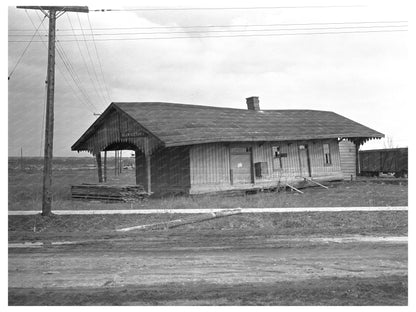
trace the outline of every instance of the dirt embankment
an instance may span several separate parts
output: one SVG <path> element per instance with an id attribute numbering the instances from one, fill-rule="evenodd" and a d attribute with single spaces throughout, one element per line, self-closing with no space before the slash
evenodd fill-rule
<path id="1" fill-rule="evenodd" d="M 406 236 L 408 231 L 408 211 L 387 212 L 338 212 L 288 213 L 267 213 L 235 215 L 206 221 L 201 223 L 190 224 L 180 227 L 167 230 L 151 231 L 149 233 L 164 233 L 173 234 L 200 233 L 204 235 L 248 235 L 295 235 L 318 235 L 322 236 L 335 235 L 383 235 Z M 14 242 L 19 241 L 53 239 L 57 240 L 66 239 L 107 238 L 117 238 L 140 235 L 145 235 L 145 232 L 121 233 L 115 231 L 117 229 L 139 225 L 156 223 L 170 220 L 192 218 L 194 215 L 166 214 L 150 214 L 148 215 L 70 215 L 66 216 L 56 215 L 51 217 L 31 216 L 9 216 L 9 241 Z"/>
<path id="2" fill-rule="evenodd" d="M 321 305 L 335 306 L 352 305 L 357 306 L 378 305 L 382 306 L 395 305 L 403 306 L 408 304 L 407 292 L 408 288 L 407 277 L 399 276 L 388 276 L 390 277 L 366 278 L 329 278 L 318 280 L 312 280 L 276 283 L 225 285 L 202 283 L 192 283 L 184 284 L 172 283 L 161 286 L 142 286 L 114 287 L 88 289 L 76 288 L 50 289 L 21 289 L 17 288 L 9 289 L 9 305 L 43 306 L 54 305 L 144 305 L 238 305 L 312 306 Z"/>

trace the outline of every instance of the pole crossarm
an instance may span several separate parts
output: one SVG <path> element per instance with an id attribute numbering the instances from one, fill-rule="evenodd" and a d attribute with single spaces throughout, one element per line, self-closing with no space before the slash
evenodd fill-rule
<path id="1" fill-rule="evenodd" d="M 29 9 L 46 10 L 63 11 L 68 12 L 72 12 L 89 13 L 89 8 L 86 6 L 17 6 L 18 9 Z"/>

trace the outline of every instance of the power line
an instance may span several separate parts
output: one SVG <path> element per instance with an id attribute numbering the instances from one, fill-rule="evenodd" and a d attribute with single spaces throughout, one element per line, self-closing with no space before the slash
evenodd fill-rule
<path id="1" fill-rule="evenodd" d="M 64 50 L 61 46 L 59 41 L 56 41 L 56 50 L 63 64 L 73 81 L 77 88 L 78 88 L 88 104 L 95 107 L 92 103 L 92 102 L 88 95 L 85 91 L 83 87 L 81 87 L 81 82 L 78 75 L 74 69 L 72 64 L 69 59 Z"/>
<path id="2" fill-rule="evenodd" d="M 67 70 L 75 85 L 79 90 L 84 97 L 85 98 L 80 97 L 80 96 L 73 86 L 69 81 L 65 74 L 64 76 L 62 69 L 61 71 L 59 65 L 58 67 L 59 71 L 67 84 L 71 89 L 74 95 L 80 103 L 82 103 L 90 112 L 94 112 L 95 107 L 90 101 L 88 97 L 85 97 L 85 96 L 81 91 L 79 86 L 71 75 L 68 69 Z M 62 56 L 61 56 L 58 51 L 58 55 L 63 63 L 64 63 Z M 92 110 L 89 106 L 93 107 L 93 109 Z"/>
<path id="3" fill-rule="evenodd" d="M 370 26 L 351 26 L 329 27 L 319 27 L 297 28 L 282 28 L 260 29 L 245 29 L 237 30 L 233 29 L 229 30 L 205 30 L 196 31 L 198 30 L 184 31 L 173 31 L 151 32 L 136 32 L 114 33 L 100 33 L 92 34 L 90 39 L 95 42 L 94 36 L 113 36 L 136 35 L 148 35 L 171 34 L 193 34 L 216 33 L 232 33 L 257 32 L 280 31 L 317 30 L 327 30 L 350 29 L 362 29 L 385 28 L 400 28 L 407 27 L 407 25 L 384 25 L 378 26 L 372 25 Z M 62 34 L 58 36 L 63 37 L 72 37 L 76 38 L 83 35 L 85 41 L 86 38 L 84 34 L 77 34 Z"/>
<path id="4" fill-rule="evenodd" d="M 87 15 L 89 25 L 92 37 L 95 50 L 99 66 L 101 74 L 103 84 L 109 101 L 111 102 L 111 97 L 110 97 L 106 82 L 104 73 L 103 72 L 102 66 L 98 51 L 95 41 L 95 40 L 89 15 Z"/>
<path id="5" fill-rule="evenodd" d="M 99 39 L 95 39 L 95 41 L 103 42 L 110 41 L 127 41 L 150 40 L 160 40 L 183 39 L 190 39 L 213 38 L 226 38 L 249 37 L 272 37 L 285 36 L 308 35 L 317 35 L 340 34 L 348 34 L 381 33 L 403 32 L 407 32 L 407 30 L 403 29 L 404 30 L 399 29 L 395 30 L 386 30 L 364 31 L 345 31 L 323 32 L 314 32 L 292 33 L 266 34 L 250 34 L 230 35 L 208 36 L 182 36 L 160 37 L 148 37 L 126 38 L 117 38 Z M 28 42 L 23 40 L 9 40 L 8 42 L 14 43 L 23 42 Z M 76 40 L 68 39 L 66 40 L 61 40 L 61 42 L 72 42 Z M 86 41 L 91 41 L 90 39 L 86 39 Z M 39 42 L 38 40 L 33 42 Z"/>
<path id="6" fill-rule="evenodd" d="M 152 8 L 143 8 L 121 9 L 102 9 L 90 10 L 90 12 L 112 12 L 135 11 L 190 11 L 213 10 L 261 10 L 284 9 L 311 9 L 334 8 L 346 8 L 367 7 L 364 5 L 323 5 L 311 6 L 304 5 L 306 6 L 281 6 L 259 7 L 188 7 Z"/>
<path id="7" fill-rule="evenodd" d="M 11 77 L 14 72 L 21 61 L 24 55 L 28 49 L 32 42 L 34 38 L 37 34 L 39 29 L 43 23 L 46 18 L 46 16 L 44 16 L 37 28 L 35 27 L 36 29 L 28 44 L 27 44 L 22 53 L 18 59 L 15 65 L 12 69 L 8 76 L 8 79 L 9 81 Z M 28 16 L 28 13 L 26 9 L 25 12 Z"/>
<path id="8" fill-rule="evenodd" d="M 299 23 L 285 23 L 263 24 L 249 24 L 227 25 L 204 25 L 182 26 L 159 26 L 137 27 L 119 27 L 97 28 L 92 29 L 94 30 L 124 30 L 147 29 L 177 29 L 200 28 L 224 28 L 247 27 L 261 27 L 284 26 L 296 26 L 319 25 L 328 25 L 351 24 L 388 24 L 409 23 L 405 20 L 403 21 L 369 21 L 347 22 L 321 22 Z M 32 31 L 34 30 L 16 29 L 9 29 L 9 32 L 17 32 Z M 78 31 L 82 29 L 73 28 L 75 29 L 57 29 L 58 32 L 72 31 L 74 30 Z"/>
<path id="9" fill-rule="evenodd" d="M 80 79 L 78 75 L 74 69 L 73 66 L 65 52 L 65 51 L 61 46 L 59 41 L 57 41 L 56 50 L 64 65 L 70 75 L 70 76 L 86 100 L 86 102 L 90 105 L 96 110 L 97 110 L 96 106 L 93 103 L 87 93 L 81 85 L 81 83 Z"/>
<path id="10" fill-rule="evenodd" d="M 99 93 L 98 77 L 97 73 L 95 69 L 93 58 L 91 56 L 89 47 L 87 42 L 85 39 L 86 39 L 84 31 L 79 15 L 79 13 L 77 13 L 77 16 L 80 27 L 82 31 L 82 35 L 84 39 L 84 40 L 81 41 L 84 41 L 89 59 L 92 65 L 91 65 L 94 75 L 96 79 L 96 83 L 94 83 L 92 82 L 94 88 L 99 98 L 101 96 L 105 103 L 106 101 L 102 93 Z"/>
<path id="11" fill-rule="evenodd" d="M 58 65 L 57 67 L 58 71 L 62 74 L 62 76 L 69 87 L 72 89 L 73 93 L 72 93 L 81 103 L 85 105 L 88 104 L 93 105 L 87 102 L 84 102 L 85 100 L 81 98 L 72 85 L 68 80 L 68 79 L 64 73 L 59 64 L 56 65 Z M 42 43 L 46 49 L 47 47 L 45 41 L 43 41 L 42 36 L 41 38 L 39 34 L 38 35 L 41 40 L 37 42 L 42 42 Z M 28 13 L 28 17 L 33 27 L 36 27 L 32 19 Z M 40 20 L 41 18 L 36 10 L 36 12 L 37 16 Z M 60 57 L 63 62 L 61 55 Z"/>
<path id="12" fill-rule="evenodd" d="M 40 149 L 40 157 L 42 153 L 44 135 L 43 134 L 45 126 L 46 116 L 47 93 L 47 90 L 46 77 L 45 82 L 44 105 L 43 109 L 42 122 L 41 130 Z M 76 98 L 80 99 L 80 102 L 83 103 L 83 100 L 79 98 L 78 94 L 71 84 L 69 82 L 67 78 L 63 73 L 58 64 L 58 71 L 61 72 L 62 76 L 67 84 L 72 89 L 73 93 L 72 93 Z M 33 27 L 36 29 L 35 23 L 33 21 L 29 14 L 26 12 L 29 19 Z M 41 16 L 37 15 L 40 20 L 41 18 L 42 22 L 37 29 L 41 26 L 43 22 L 46 17 L 46 14 L 43 19 L 42 21 Z M 42 39 L 41 36 L 40 38 L 45 47 L 46 48 L 47 48 L 45 43 Z M 37 35 L 40 36 L 38 33 Z"/>
<path id="13" fill-rule="evenodd" d="M 76 42 L 80 54 L 84 64 L 84 66 L 87 72 L 87 74 L 90 80 L 92 85 L 95 87 L 92 77 L 91 73 L 90 72 L 89 67 L 83 53 L 78 39 Z M 73 25 L 70 18 L 69 14 L 68 13 L 67 16 L 69 23 L 72 29 Z M 98 92 L 96 88 L 94 88 L 96 92 L 98 97 L 100 97 L 99 96 Z"/>
<path id="14" fill-rule="evenodd" d="M 92 102 L 87 94 L 83 89 L 80 82 L 79 78 L 75 71 L 74 72 L 73 67 L 65 53 L 65 52 L 61 46 L 60 47 L 59 41 L 56 41 L 56 50 L 67 71 L 74 82 L 75 86 L 79 89 L 81 93 L 84 97 L 87 104 L 93 107 L 96 109 L 95 105 Z M 37 10 L 36 13 L 39 19 L 41 18 Z M 32 24 L 33 26 L 33 23 L 31 19 Z M 69 82 L 68 85 L 70 85 Z"/>

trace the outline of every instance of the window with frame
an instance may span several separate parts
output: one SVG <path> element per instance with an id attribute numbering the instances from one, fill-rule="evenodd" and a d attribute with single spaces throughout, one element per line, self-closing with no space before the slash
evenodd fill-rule
<path id="1" fill-rule="evenodd" d="M 324 164 L 327 165 L 331 165 L 332 163 L 330 149 L 330 147 L 328 143 L 324 143 L 323 146 L 324 160 Z"/>
<path id="2" fill-rule="evenodd" d="M 281 151 L 281 147 L 279 146 L 272 146 L 273 167 L 273 170 L 276 171 L 283 169 L 282 158 L 286 158 L 287 157 L 287 153 Z"/>

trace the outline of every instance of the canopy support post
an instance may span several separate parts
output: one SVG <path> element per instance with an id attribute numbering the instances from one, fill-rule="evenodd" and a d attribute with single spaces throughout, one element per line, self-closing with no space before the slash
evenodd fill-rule
<path id="1" fill-rule="evenodd" d="M 360 174 L 360 167 L 359 150 L 360 146 L 363 142 L 362 139 L 358 138 L 357 138 L 354 140 L 353 141 L 355 145 L 355 154 L 356 172 L 356 176 L 357 178 Z"/>
<path id="2" fill-rule="evenodd" d="M 107 151 L 104 151 L 104 165 L 103 178 L 104 182 L 107 182 Z"/>
<path id="3" fill-rule="evenodd" d="M 102 165 L 101 156 L 101 152 L 98 152 L 96 155 L 96 159 L 98 171 L 98 177 L 99 183 L 102 183 L 103 182 Z"/>
<path id="4" fill-rule="evenodd" d="M 147 190 L 148 194 L 151 194 L 151 154 L 149 144 L 149 137 L 146 136 L 144 140 L 144 146 L 145 162 L 146 182 Z"/>

